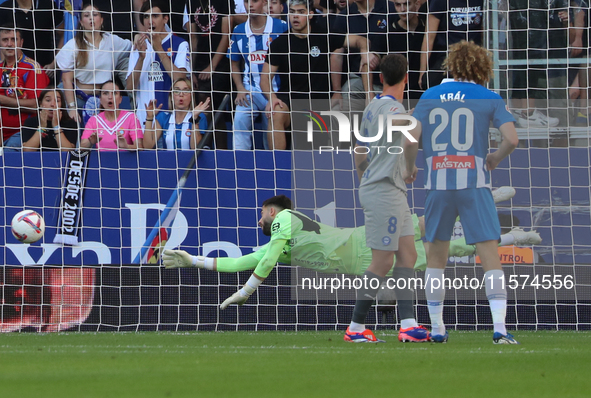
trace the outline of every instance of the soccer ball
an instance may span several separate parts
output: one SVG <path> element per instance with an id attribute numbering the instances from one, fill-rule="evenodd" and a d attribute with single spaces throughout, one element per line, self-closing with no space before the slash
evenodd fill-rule
<path id="1" fill-rule="evenodd" d="M 16 239 L 24 243 L 32 243 L 37 241 L 43 237 L 45 230 L 45 224 L 43 219 L 37 212 L 30 210 L 25 210 L 16 214 L 12 219 L 11 226 L 12 233 Z"/>

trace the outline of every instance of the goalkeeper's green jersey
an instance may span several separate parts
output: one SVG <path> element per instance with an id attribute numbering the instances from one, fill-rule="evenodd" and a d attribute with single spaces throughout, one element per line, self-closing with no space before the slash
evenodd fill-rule
<path id="1" fill-rule="evenodd" d="M 307 268 L 326 273 L 339 273 L 361 275 L 369 266 L 371 262 L 371 249 L 367 248 L 365 236 L 365 227 L 351 228 L 335 228 L 316 222 L 300 212 L 292 210 L 284 210 L 278 213 L 271 226 L 271 241 L 256 251 L 238 259 L 224 258 L 217 258 L 218 272 L 235 272 L 244 270 L 255 269 L 268 252 L 271 242 L 278 239 L 286 241 L 279 256 L 275 261 L 284 264 L 301 266 Z M 417 216 L 413 214 L 413 220 L 417 250 L 419 257 L 415 268 L 423 269 L 426 265 L 423 244 L 420 238 L 420 233 Z M 266 277 L 271 270 L 260 270 L 260 276 Z"/>
<path id="2" fill-rule="evenodd" d="M 365 241 L 365 227 L 339 229 L 321 224 L 296 211 L 290 210 L 282 210 L 276 217 L 271 228 L 271 241 L 279 239 L 287 241 L 278 257 L 273 260 L 273 267 L 277 262 L 290 265 L 297 265 L 326 273 L 337 273 L 357 275 L 362 275 L 370 265 L 372 256 L 371 249 L 367 248 Z M 268 252 L 271 242 L 262 246 L 259 250 L 239 258 L 217 258 L 217 271 L 222 272 L 236 272 L 255 269 Z M 418 217 L 413 214 L 412 218 L 415 231 L 415 246 L 418 256 L 414 268 L 418 270 L 425 270 L 427 265 L 425 249 L 421 236 Z M 450 242 L 450 256 L 465 256 L 474 254 L 476 248 L 472 245 L 466 245 L 465 240 L 461 238 Z M 272 268 L 259 275 L 265 277 L 271 272 Z"/>
<path id="3" fill-rule="evenodd" d="M 277 262 L 299 266 L 324 272 L 346 272 L 345 262 L 350 263 L 352 258 L 356 258 L 359 247 L 352 237 L 357 230 L 351 228 L 343 229 L 331 227 L 317 222 L 297 211 L 287 209 L 278 213 L 271 226 L 271 241 L 280 239 L 287 241 Z M 265 246 L 255 253 L 264 256 Z M 366 242 L 362 242 L 364 247 Z"/>

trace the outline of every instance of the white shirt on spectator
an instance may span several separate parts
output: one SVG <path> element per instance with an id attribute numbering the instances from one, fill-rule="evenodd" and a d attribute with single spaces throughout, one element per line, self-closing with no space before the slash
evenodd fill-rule
<path id="1" fill-rule="evenodd" d="M 56 58 L 56 62 L 59 69 L 65 71 L 74 71 L 74 78 L 82 84 L 100 84 L 113 79 L 113 71 L 117 73 L 124 83 L 127 72 L 129 58 L 132 47 L 132 42 L 110 33 L 104 33 L 98 48 L 95 47 L 87 41 L 88 62 L 82 66 L 76 67 L 76 59 L 79 50 L 76 44 L 75 38 L 68 41 L 57 54 Z"/>

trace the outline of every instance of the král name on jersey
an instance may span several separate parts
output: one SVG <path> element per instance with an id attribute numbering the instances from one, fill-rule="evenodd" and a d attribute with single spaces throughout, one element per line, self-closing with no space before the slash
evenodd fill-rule
<path id="1" fill-rule="evenodd" d="M 433 163 L 432 170 L 453 169 L 475 169 L 475 161 L 474 156 L 468 156 L 446 155 L 443 156 L 435 156 L 434 155 L 432 165 Z"/>

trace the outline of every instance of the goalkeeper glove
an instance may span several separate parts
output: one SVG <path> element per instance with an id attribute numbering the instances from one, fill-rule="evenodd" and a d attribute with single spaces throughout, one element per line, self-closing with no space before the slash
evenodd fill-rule
<path id="1" fill-rule="evenodd" d="M 209 259 L 203 256 L 193 256 L 185 251 L 181 250 L 165 250 L 162 257 L 163 263 L 166 268 L 176 268 L 193 267 L 211 269 L 213 268 L 213 259 Z M 207 267 L 211 264 L 211 268 Z"/>
<path id="2" fill-rule="evenodd" d="M 252 294 L 263 281 L 259 279 L 253 274 L 242 288 L 224 301 L 220 307 L 223 310 L 231 304 L 236 304 L 240 306 L 245 303 Z"/>

